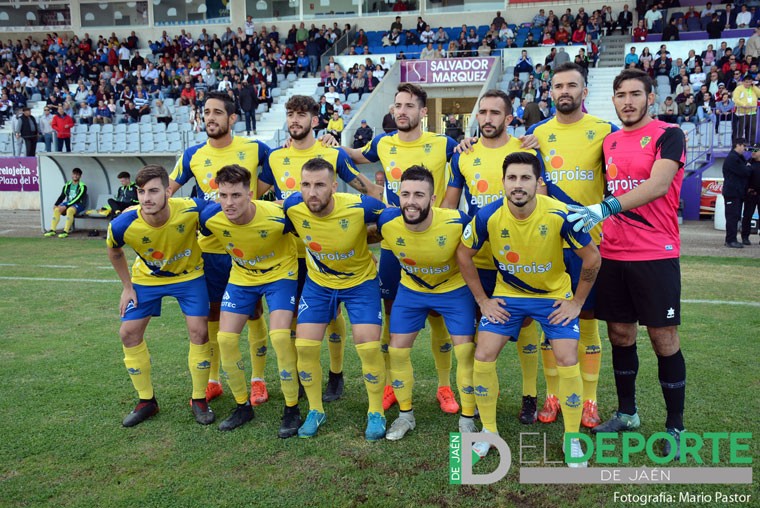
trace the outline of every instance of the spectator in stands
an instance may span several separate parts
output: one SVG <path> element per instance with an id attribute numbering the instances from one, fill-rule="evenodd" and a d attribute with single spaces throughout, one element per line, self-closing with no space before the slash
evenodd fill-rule
<path id="1" fill-rule="evenodd" d="M 595 14 L 593 14 L 589 17 L 589 21 L 586 25 L 586 33 L 591 36 L 592 40 L 596 41 L 603 29 L 601 18 Z"/>
<path id="2" fill-rule="evenodd" d="M 419 34 L 420 41 L 424 44 L 433 43 L 435 36 L 435 32 L 432 31 L 430 25 L 426 25 L 424 30 Z"/>
<path id="3" fill-rule="evenodd" d="M 572 34 L 571 40 L 573 44 L 582 44 L 585 42 L 586 32 L 585 26 L 580 18 L 576 22 L 576 24 Z"/>
<path id="4" fill-rule="evenodd" d="M 714 97 L 708 92 L 704 92 L 702 96 L 702 102 L 698 106 L 697 113 L 697 117 L 698 123 L 709 123 L 714 121 L 715 117 L 715 106 Z"/>
<path id="5" fill-rule="evenodd" d="M 654 27 L 655 23 L 662 20 L 662 12 L 658 8 L 658 4 L 655 2 L 643 17 L 646 23 L 646 27 L 649 32 L 654 32 Z"/>
<path id="6" fill-rule="evenodd" d="M 688 97 L 693 95 L 691 86 L 687 83 L 681 84 L 676 88 L 676 94 L 675 103 L 679 104 L 683 103 Z"/>
<path id="7" fill-rule="evenodd" d="M 676 41 L 680 40 L 680 36 L 678 27 L 676 21 L 678 20 L 675 18 L 671 18 L 670 21 L 663 30 L 662 35 L 662 41 Z"/>
<path id="8" fill-rule="evenodd" d="M 746 49 L 745 54 L 751 57 L 756 60 L 760 57 L 760 26 L 758 26 L 748 40 Z"/>
<path id="9" fill-rule="evenodd" d="M 733 129 L 733 133 L 734 137 L 743 137 L 753 144 L 756 142 L 756 133 L 757 103 L 760 96 L 760 89 L 755 85 L 751 75 L 747 74 L 743 77 L 741 85 L 736 88 L 733 93 L 732 98 L 736 108 Z"/>
<path id="10" fill-rule="evenodd" d="M 724 24 L 720 23 L 718 14 L 711 14 L 711 21 L 706 25 L 706 29 L 709 39 L 718 39 L 722 36 L 722 32 L 724 28 Z"/>
<path id="11" fill-rule="evenodd" d="M 273 100 L 271 93 L 271 89 L 267 85 L 267 81 L 262 81 L 259 85 L 257 92 L 257 99 L 258 103 L 266 103 L 270 110 L 272 106 Z"/>
<path id="12" fill-rule="evenodd" d="M 514 75 L 518 75 L 522 72 L 532 73 L 534 67 L 533 62 L 531 58 L 528 54 L 526 50 L 522 50 L 521 54 L 516 63 L 514 69 Z"/>
<path id="13" fill-rule="evenodd" d="M 394 108 L 392 104 L 389 107 L 389 112 L 383 117 L 382 124 L 382 128 L 385 133 L 390 133 L 396 131 L 397 129 L 394 116 L 393 117 Z"/>
<path id="14" fill-rule="evenodd" d="M 45 144 L 45 152 L 52 152 L 53 131 L 51 123 L 54 117 L 49 106 L 44 106 L 43 113 L 38 122 L 41 138 Z"/>
<path id="15" fill-rule="evenodd" d="M 420 43 L 420 42 L 419 38 L 415 32 L 411 31 L 407 31 L 406 34 L 406 45 L 409 46 L 416 45 Z"/>
<path id="16" fill-rule="evenodd" d="M 535 40 L 532 33 L 528 33 L 526 39 L 523 44 L 523 47 L 537 47 L 539 43 L 540 42 Z"/>
<path id="17" fill-rule="evenodd" d="M 449 36 L 447 32 L 441 27 L 440 26 L 438 30 L 435 34 L 433 39 L 435 43 L 444 44 L 448 44 L 449 40 Z"/>
<path id="18" fill-rule="evenodd" d="M 629 54 L 626 55 L 625 59 L 624 64 L 626 68 L 633 66 L 637 66 L 639 62 L 639 57 L 636 53 L 636 47 L 632 46 L 630 50 Z"/>
<path id="19" fill-rule="evenodd" d="M 498 28 L 501 28 L 503 24 L 506 24 L 506 20 L 502 17 L 501 12 L 502 11 L 497 11 L 496 15 L 492 20 L 491 24 Z"/>
<path id="20" fill-rule="evenodd" d="M 476 53 L 480 44 L 480 39 L 476 32 L 474 28 L 470 28 L 467 37 L 467 41 L 468 49 L 472 54 Z"/>
<path id="21" fill-rule="evenodd" d="M 416 26 L 416 30 L 417 34 L 421 34 L 425 29 L 425 28 L 428 24 L 425 22 L 421 16 L 418 16 Z"/>
<path id="22" fill-rule="evenodd" d="M 677 123 L 678 111 L 678 106 L 673 100 L 672 96 L 668 95 L 659 107 L 658 119 L 665 122 L 672 123 Z"/>
<path id="23" fill-rule="evenodd" d="M 75 126 L 73 118 L 66 113 L 63 105 L 59 105 L 57 111 L 57 115 L 52 119 L 51 124 L 52 129 L 55 131 L 57 140 L 57 151 L 62 152 L 65 146 L 66 152 L 71 152 L 71 129 Z"/>
<path id="24" fill-rule="evenodd" d="M 365 45 L 369 44 L 369 40 L 365 33 L 363 29 L 359 29 L 359 30 L 354 40 L 355 45 L 361 47 Z"/>
<path id="25" fill-rule="evenodd" d="M 545 26 L 547 20 L 544 9 L 540 9 L 538 13 L 533 18 L 532 22 L 532 26 L 537 28 Z"/>
<path id="26" fill-rule="evenodd" d="M 711 72 L 706 83 L 709 93 L 713 94 L 716 102 L 721 100 L 722 93 L 725 89 L 725 84 L 719 81 L 719 77 L 717 72 Z"/>
<path id="27" fill-rule="evenodd" d="M 377 86 L 378 86 L 379 82 L 378 78 L 374 77 L 373 71 L 367 69 L 366 75 L 364 86 L 364 93 L 368 93 L 371 94 Z"/>
<path id="28" fill-rule="evenodd" d="M 631 27 L 632 26 L 633 16 L 631 11 L 630 13 L 628 4 L 625 4 L 622 11 L 618 14 L 616 26 L 618 29 L 619 27 L 622 35 L 626 35 Z"/>
<path id="29" fill-rule="evenodd" d="M 725 18 L 726 22 L 725 25 L 725 29 L 731 29 L 736 28 L 736 21 L 737 13 L 731 3 L 727 3 L 725 7 Z"/>
<path id="30" fill-rule="evenodd" d="M 737 46 L 734 47 L 732 51 L 735 56 L 736 56 L 738 60 L 743 60 L 747 57 L 746 50 L 746 43 L 745 38 L 740 38 L 738 41 Z"/>
<path id="31" fill-rule="evenodd" d="M 522 96 L 524 103 L 535 102 L 538 94 L 534 84 L 532 80 L 528 80 L 525 85 L 523 92 L 523 96 Z"/>
<path id="32" fill-rule="evenodd" d="M 34 157 L 36 154 L 36 147 L 40 134 L 40 130 L 36 119 L 31 114 L 31 109 L 25 106 L 22 110 L 22 114 L 18 120 L 18 130 L 16 133 L 17 137 L 22 140 L 25 146 L 25 153 L 26 157 Z"/>
<path id="33" fill-rule="evenodd" d="M 420 54 L 420 59 L 425 60 L 431 59 L 435 58 L 435 50 L 434 50 L 432 42 L 429 42 L 423 49 Z"/>
<path id="34" fill-rule="evenodd" d="M 479 57 L 486 57 L 491 55 L 491 48 L 488 43 L 488 39 L 484 38 L 481 43 L 481 44 L 478 48 L 477 52 Z"/>
<path id="35" fill-rule="evenodd" d="M 397 30 L 399 33 L 403 31 L 403 27 L 401 18 L 400 16 L 396 16 L 394 21 L 391 25 L 389 31 Z"/>
<path id="36" fill-rule="evenodd" d="M 747 7 L 747 4 L 741 6 L 740 11 L 736 16 L 736 28 L 748 28 L 752 20 L 752 14 Z"/>
<path id="37" fill-rule="evenodd" d="M 112 120 L 113 115 L 111 111 L 108 107 L 104 100 L 100 100 L 94 114 L 93 123 L 103 125 L 112 123 L 113 119 Z"/>
<path id="38" fill-rule="evenodd" d="M 344 123 L 337 110 L 334 110 L 332 115 L 327 125 L 327 133 L 332 135 L 336 140 L 340 144 L 342 132 L 344 128 Z"/>
<path id="39" fill-rule="evenodd" d="M 564 45 L 570 43 L 570 35 L 564 25 L 561 25 L 558 29 L 554 36 L 555 43 L 560 45 Z"/>
<path id="40" fill-rule="evenodd" d="M 85 125 L 92 125 L 94 115 L 94 111 L 90 105 L 85 102 L 81 102 L 78 114 L 79 119 L 79 123 Z"/>
<path id="41" fill-rule="evenodd" d="M 705 82 L 707 78 L 703 71 L 701 66 L 697 65 L 695 68 L 694 72 L 690 73 L 689 80 L 693 88 L 697 89 L 701 87 Z"/>
<path id="42" fill-rule="evenodd" d="M 688 94 L 683 102 L 678 104 L 678 114 L 677 123 L 680 125 L 685 122 L 694 122 L 697 114 L 697 106 L 695 102 L 693 94 Z"/>
<path id="43" fill-rule="evenodd" d="M 464 136 L 464 132 L 461 121 L 457 116 L 453 114 L 449 114 L 446 119 L 444 129 L 445 135 L 459 142 Z"/>
<path id="44" fill-rule="evenodd" d="M 728 91 L 723 90 L 721 94 L 721 101 L 716 102 L 715 115 L 715 132 L 718 133 L 720 121 L 732 121 L 735 106 Z"/>
<path id="45" fill-rule="evenodd" d="M 162 123 L 168 126 L 172 119 L 172 114 L 168 108 L 160 98 L 155 101 L 155 105 L 153 109 L 153 113 L 155 117 L 157 123 Z"/>
<path id="46" fill-rule="evenodd" d="M 520 79 L 519 75 L 515 74 L 513 78 L 509 83 L 508 88 L 508 92 L 511 99 L 522 98 L 523 93 L 523 89 L 525 85 Z"/>
<path id="47" fill-rule="evenodd" d="M 372 129 L 368 126 L 366 120 L 362 119 L 360 126 L 356 131 L 354 135 L 353 148 L 363 148 L 373 137 L 373 133 Z"/>
<path id="48" fill-rule="evenodd" d="M 672 64 L 671 60 L 668 56 L 668 54 L 663 52 L 657 60 L 653 64 L 655 76 L 665 76 L 669 77 Z"/>
<path id="49" fill-rule="evenodd" d="M 647 28 L 644 20 L 640 19 L 638 22 L 636 27 L 633 32 L 633 42 L 645 42 L 647 38 L 649 30 Z"/>

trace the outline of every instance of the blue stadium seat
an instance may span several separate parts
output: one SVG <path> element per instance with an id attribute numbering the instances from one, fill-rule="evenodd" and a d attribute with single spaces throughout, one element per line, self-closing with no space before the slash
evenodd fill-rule
<path id="1" fill-rule="evenodd" d="M 686 20 L 686 25 L 687 31 L 699 31 L 702 29 L 701 25 L 700 20 L 695 17 L 691 17 L 687 19 Z"/>

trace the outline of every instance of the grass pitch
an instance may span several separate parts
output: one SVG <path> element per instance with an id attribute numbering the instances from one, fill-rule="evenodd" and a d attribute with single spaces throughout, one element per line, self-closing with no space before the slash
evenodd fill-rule
<path id="1" fill-rule="evenodd" d="M 350 340 L 345 359 L 346 389 L 343 399 L 326 405 L 328 420 L 314 440 L 276 438 L 283 402 L 277 381 L 275 355 L 269 354 L 266 373 L 271 401 L 256 410 L 255 421 L 229 434 L 195 424 L 187 403 L 190 390 L 185 325 L 176 302 L 165 300 L 162 318 L 154 319 L 146 335 L 153 361 L 153 379 L 161 410 L 155 418 L 133 429 L 121 428 L 121 420 L 137 400 L 124 366 L 118 334 L 118 300 L 121 288 L 99 240 L 0 239 L 0 368 L 5 389 L 0 401 L 0 506 L 489 506 L 613 506 L 614 492 L 639 494 L 690 491 L 754 494 L 748 506 L 759 504 L 756 485 L 719 486 L 651 485 L 519 485 L 518 433 L 535 432 L 547 435 L 546 459 L 561 462 L 562 424 L 521 426 L 517 419 L 521 396 L 519 366 L 513 345 L 507 345 L 499 361 L 501 388 L 499 419 L 501 435 L 512 448 L 512 466 L 506 478 L 489 486 L 448 485 L 448 433 L 457 430 L 458 416 L 442 414 L 435 400 L 436 378 L 426 330 L 421 335 L 413 351 L 417 429 L 400 442 L 367 443 L 364 439 L 366 400 L 358 358 Z M 685 422 L 693 432 L 750 432 L 759 437 L 758 409 L 760 337 L 760 267 L 755 259 L 683 258 L 683 299 L 713 301 L 709 303 L 683 303 L 681 336 L 688 372 Z M 657 362 L 642 328 L 638 396 L 644 435 L 663 430 L 664 406 L 657 378 Z M 614 409 L 616 399 L 606 332 L 602 324 L 603 360 L 599 389 L 599 409 L 605 419 Z M 235 406 L 227 387 L 224 395 L 211 404 L 220 422 Z M 475 466 L 475 472 L 490 472 L 499 460 L 494 453 Z M 655 466 L 640 455 L 631 466 Z M 728 447 L 721 447 L 721 465 L 728 465 Z M 544 380 L 539 370 L 539 401 L 544 395 Z M 757 440 L 751 442 L 751 456 L 758 458 Z M 244 331 L 242 343 L 244 360 L 249 364 Z M 389 425 L 397 415 L 397 407 L 388 412 Z M 748 302 L 755 305 L 735 305 L 726 302 Z M 326 345 L 323 349 L 323 365 L 327 364 Z"/>

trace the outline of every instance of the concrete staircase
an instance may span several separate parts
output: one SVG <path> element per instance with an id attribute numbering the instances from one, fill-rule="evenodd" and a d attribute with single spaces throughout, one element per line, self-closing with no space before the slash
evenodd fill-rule
<path id="1" fill-rule="evenodd" d="M 317 91 L 320 78 L 300 78 L 291 82 L 287 88 L 281 88 L 282 91 L 280 96 L 274 98 L 272 106 L 267 112 L 263 112 L 257 122 L 256 135 L 250 136 L 250 138 L 263 141 L 273 147 L 280 146 L 287 136 L 286 123 L 286 114 L 285 105 L 290 98 L 295 95 L 302 95 L 313 97 Z"/>
<path id="2" fill-rule="evenodd" d="M 624 45 L 631 42 L 631 36 L 627 35 L 616 35 L 605 36 L 603 39 L 600 57 L 598 64 L 599 67 L 614 67 L 623 69 L 626 54 Z"/>
<path id="3" fill-rule="evenodd" d="M 620 122 L 615 112 L 614 106 L 611 99 L 613 94 L 612 84 L 615 78 L 621 71 L 623 67 L 598 67 L 589 69 L 588 84 L 589 93 L 585 102 L 585 106 L 589 113 L 600 118 L 611 122 L 619 126 Z"/>

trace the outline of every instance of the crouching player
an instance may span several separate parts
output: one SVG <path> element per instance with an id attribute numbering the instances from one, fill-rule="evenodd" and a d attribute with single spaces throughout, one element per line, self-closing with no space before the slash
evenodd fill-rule
<path id="1" fill-rule="evenodd" d="M 549 197 L 536 194 L 540 179 L 541 168 L 539 159 L 533 154 L 518 152 L 504 158 L 504 198 L 481 209 L 465 230 L 457 254 L 460 269 L 480 308 L 482 315 L 479 328 L 479 339 L 475 354 L 473 381 L 475 397 L 485 432 L 497 433 L 496 408 L 499 385 L 496 369 L 496 360 L 506 341 L 518 334 L 523 321 L 527 316 L 539 322 L 552 346 L 559 371 L 559 389 L 565 432 L 578 432 L 582 413 L 582 379 L 578 363 L 577 346 L 579 338 L 578 315 L 600 268 L 600 254 L 588 234 L 574 232 L 568 219 L 566 205 Z M 493 298 L 488 298 L 482 287 L 473 259 L 486 240 L 490 240 L 491 255 L 499 272 Z M 574 296 L 571 290 L 571 282 L 563 261 L 563 240 L 567 242 L 582 260 L 581 278 Z M 572 439 L 565 459 L 584 455 L 578 439 Z M 473 449 L 482 457 L 488 453 L 489 445 L 486 441 L 473 444 Z M 568 462 L 572 466 L 581 467 L 586 463 Z"/>
<path id="2" fill-rule="evenodd" d="M 151 379 L 151 359 L 144 338 L 145 331 L 152 316 L 160 316 L 162 298 L 169 295 L 176 298 L 185 317 L 190 341 L 188 361 L 193 386 L 191 408 L 197 422 L 204 425 L 212 423 L 216 417 L 206 402 L 205 391 L 208 381 L 211 355 L 208 341 L 207 320 L 209 301 L 206 292 L 201 251 L 197 242 L 199 215 L 206 204 L 204 200 L 170 198 L 169 179 L 167 171 L 159 165 L 147 165 L 138 172 L 136 179 L 139 207 L 124 212 L 109 224 L 107 239 L 108 256 L 123 285 L 119 308 L 122 322 L 119 333 L 122 341 L 125 365 L 140 399 L 136 407 L 123 421 L 124 427 L 132 427 L 155 415 L 159 411 Z M 124 244 L 132 247 L 137 255 L 130 274 L 123 248 Z"/>
<path id="3" fill-rule="evenodd" d="M 475 302 L 460 273 L 456 261 L 456 252 L 463 229 L 469 222 L 469 216 L 458 210 L 431 207 L 435 200 L 433 174 L 423 166 L 412 166 L 401 175 L 399 194 L 400 208 L 385 208 L 378 221 L 378 232 L 384 237 L 382 248 L 393 253 L 401 267 L 401 284 L 390 316 L 390 385 L 393 389 L 401 411 L 386 435 L 387 440 L 399 440 L 416 426 L 412 405 L 414 378 L 411 360 L 411 348 L 430 311 L 441 314 L 451 335 L 457 360 L 457 383 L 462 403 L 462 415 L 460 419 L 460 432 L 476 432 L 473 420 L 475 407 L 472 383 L 472 372 L 474 356 Z"/>
<path id="4" fill-rule="evenodd" d="M 269 335 L 277 356 L 281 386 L 285 401 L 284 413 L 279 431 L 279 438 L 293 437 L 302 423 L 298 407 L 298 385 L 296 379 L 296 352 L 290 337 L 290 324 L 294 314 L 298 267 L 295 239 L 285 231 L 285 217 L 280 205 L 264 201 L 252 201 L 253 193 L 250 188 L 251 173 L 240 165 L 234 164 L 222 167 L 216 174 L 219 202 L 208 206 L 201 215 L 201 231 L 204 236 L 216 236 L 232 259 L 231 275 L 222 300 L 218 340 L 223 368 L 227 375 L 229 385 L 238 405 L 231 415 L 220 424 L 220 430 L 232 430 L 250 421 L 255 415 L 248 393 L 239 343 L 240 334 L 249 316 L 253 314 L 257 302 L 265 296 L 269 312 Z"/>

